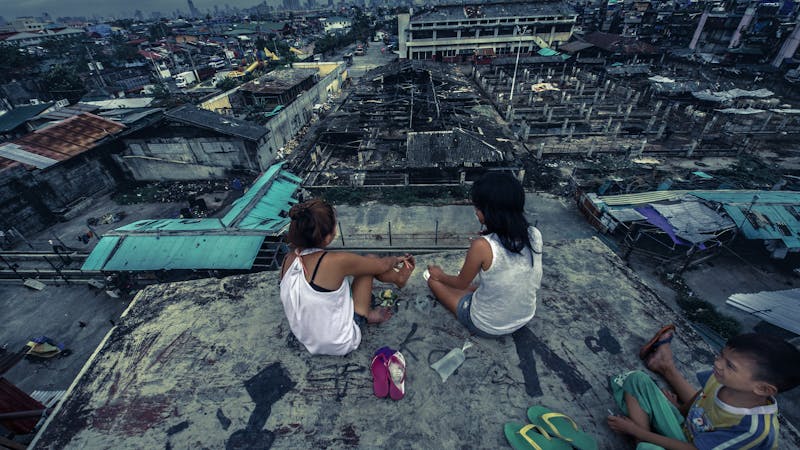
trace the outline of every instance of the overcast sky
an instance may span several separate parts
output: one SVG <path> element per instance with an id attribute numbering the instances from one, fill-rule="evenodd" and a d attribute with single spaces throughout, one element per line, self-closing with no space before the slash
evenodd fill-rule
<path id="1" fill-rule="evenodd" d="M 188 13 L 188 5 L 186 0 L 0 0 L 0 16 L 9 21 L 19 16 L 40 16 L 45 11 L 55 18 L 61 16 L 81 16 L 92 17 L 95 13 L 101 16 L 131 13 L 139 8 L 148 18 L 151 11 L 160 11 L 165 15 L 169 15 L 177 9 Z M 251 7 L 261 2 L 261 0 L 193 0 L 196 7 L 202 11 L 213 10 L 214 5 L 218 5 L 222 10 L 227 3 L 232 7 Z M 274 1 L 268 0 L 269 5 Z"/>

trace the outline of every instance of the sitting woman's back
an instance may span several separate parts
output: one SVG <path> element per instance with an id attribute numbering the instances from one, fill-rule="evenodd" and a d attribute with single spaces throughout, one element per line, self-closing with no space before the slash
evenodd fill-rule
<path id="1" fill-rule="evenodd" d="M 284 259 L 280 287 L 280 294 L 286 316 L 293 334 L 312 354 L 344 355 L 356 349 L 360 345 L 362 335 L 359 326 L 365 323 L 379 323 L 389 319 L 391 312 L 386 308 L 371 308 L 371 293 L 374 279 L 395 284 L 400 288 L 404 285 L 414 268 L 413 256 L 379 258 L 346 252 L 328 252 L 324 250 L 335 238 L 336 218 L 333 208 L 324 201 L 315 199 L 293 206 L 289 213 L 291 221 L 287 239 L 294 251 Z"/>
<path id="2" fill-rule="evenodd" d="M 313 354 L 344 355 L 356 349 L 361 341 L 361 332 L 354 319 L 354 308 L 349 284 L 345 281 L 336 290 L 324 292 L 314 288 L 306 278 L 303 257 L 322 251 L 315 248 L 299 252 L 285 272 L 281 281 L 281 299 L 291 329 L 296 338 Z"/>
<path id="3" fill-rule="evenodd" d="M 532 319 L 536 311 L 537 291 L 541 287 L 542 271 L 541 261 L 542 247 L 542 236 L 537 228 L 529 227 L 529 238 L 533 249 L 525 247 L 517 254 L 505 248 L 495 233 L 482 236 L 491 246 L 493 257 L 492 263 L 488 270 L 481 269 L 478 273 L 478 287 L 472 296 L 471 319 L 477 327 L 491 334 L 498 335 L 508 334 L 522 327 Z"/>

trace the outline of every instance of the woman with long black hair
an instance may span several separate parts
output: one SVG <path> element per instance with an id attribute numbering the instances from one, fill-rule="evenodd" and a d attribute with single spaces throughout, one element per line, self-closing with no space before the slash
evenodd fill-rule
<path id="1" fill-rule="evenodd" d="M 428 284 L 438 301 L 456 316 L 458 320 L 473 334 L 490 338 L 510 334 L 525 325 L 533 318 L 536 308 L 536 291 L 540 288 L 542 275 L 542 239 L 540 231 L 529 224 L 524 214 L 525 193 L 518 180 L 509 174 L 489 171 L 474 183 L 471 195 L 477 219 L 484 228 L 479 239 L 473 240 L 460 272 L 456 275 L 448 275 L 438 266 L 430 265 Z"/>

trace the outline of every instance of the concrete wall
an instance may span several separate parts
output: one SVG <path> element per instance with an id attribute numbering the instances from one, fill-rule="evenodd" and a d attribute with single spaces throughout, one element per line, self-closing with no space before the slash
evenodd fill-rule
<path id="1" fill-rule="evenodd" d="M 344 62 L 303 62 L 291 64 L 293 68 L 304 69 L 319 69 L 320 81 L 310 89 L 304 92 L 266 123 L 265 127 L 270 131 L 264 144 L 260 144 L 257 151 L 257 159 L 260 170 L 264 170 L 272 164 L 276 154 L 311 119 L 314 105 L 326 101 L 331 93 L 339 92 L 343 83 L 349 77 Z M 230 97 L 239 87 L 212 98 L 199 105 L 201 108 L 220 113 L 224 113 L 231 108 Z"/>
<path id="2" fill-rule="evenodd" d="M 313 105 L 325 102 L 331 94 L 339 91 L 347 76 L 344 63 L 336 63 L 336 68 L 331 68 L 329 63 L 295 63 L 293 67 L 302 68 L 324 67 L 328 73 L 319 82 L 288 105 L 265 125 L 270 131 L 267 138 L 267 143 L 259 152 L 259 161 L 266 160 L 261 156 L 263 152 L 273 155 L 298 133 L 297 132 L 312 118 Z M 262 170 L 266 170 L 267 166 L 262 166 Z"/>
<path id="3" fill-rule="evenodd" d="M 408 54 L 407 49 L 407 42 L 406 31 L 408 30 L 410 19 L 410 14 L 406 13 L 397 15 L 398 21 L 398 47 L 400 59 L 408 59 L 410 55 Z"/>
<path id="4" fill-rule="evenodd" d="M 261 161 L 256 159 L 256 144 L 236 138 L 210 137 L 187 138 L 183 137 L 163 137 L 144 139 L 125 139 L 125 153 L 113 156 L 115 160 L 131 178 L 141 181 L 160 180 L 191 180 L 226 177 L 231 170 L 244 170 L 257 171 L 261 170 Z M 265 158 L 271 161 L 272 156 Z"/>
<path id="5" fill-rule="evenodd" d="M 20 166 L 11 168 L 0 172 L 0 230 L 6 230 L 13 227 L 24 234 L 36 233 L 59 220 L 59 216 L 70 206 L 84 197 L 91 197 L 107 192 L 116 187 L 116 181 L 110 170 L 100 160 L 96 155 L 82 155 L 43 170 L 28 171 Z"/>

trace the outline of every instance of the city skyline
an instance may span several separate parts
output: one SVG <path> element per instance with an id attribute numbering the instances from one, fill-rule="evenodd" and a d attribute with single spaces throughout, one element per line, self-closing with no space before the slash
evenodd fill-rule
<path id="1" fill-rule="evenodd" d="M 16 2 L 9 2 L 0 9 L 0 15 L 9 21 L 18 17 L 29 16 L 39 17 L 47 12 L 52 18 L 63 17 L 92 17 L 96 15 L 103 17 L 108 16 L 132 16 L 135 10 L 140 10 L 146 15 L 156 11 L 168 16 L 177 9 L 184 13 L 188 13 L 189 9 L 186 0 L 141 0 L 134 3 L 118 0 L 23 0 Z M 195 0 L 194 4 L 202 12 L 213 11 L 215 4 L 222 10 L 227 3 L 230 7 L 247 8 L 255 6 L 261 2 L 257 0 L 225 0 L 221 2 L 213 0 Z M 275 4 L 275 0 L 267 0 L 267 4 Z"/>

